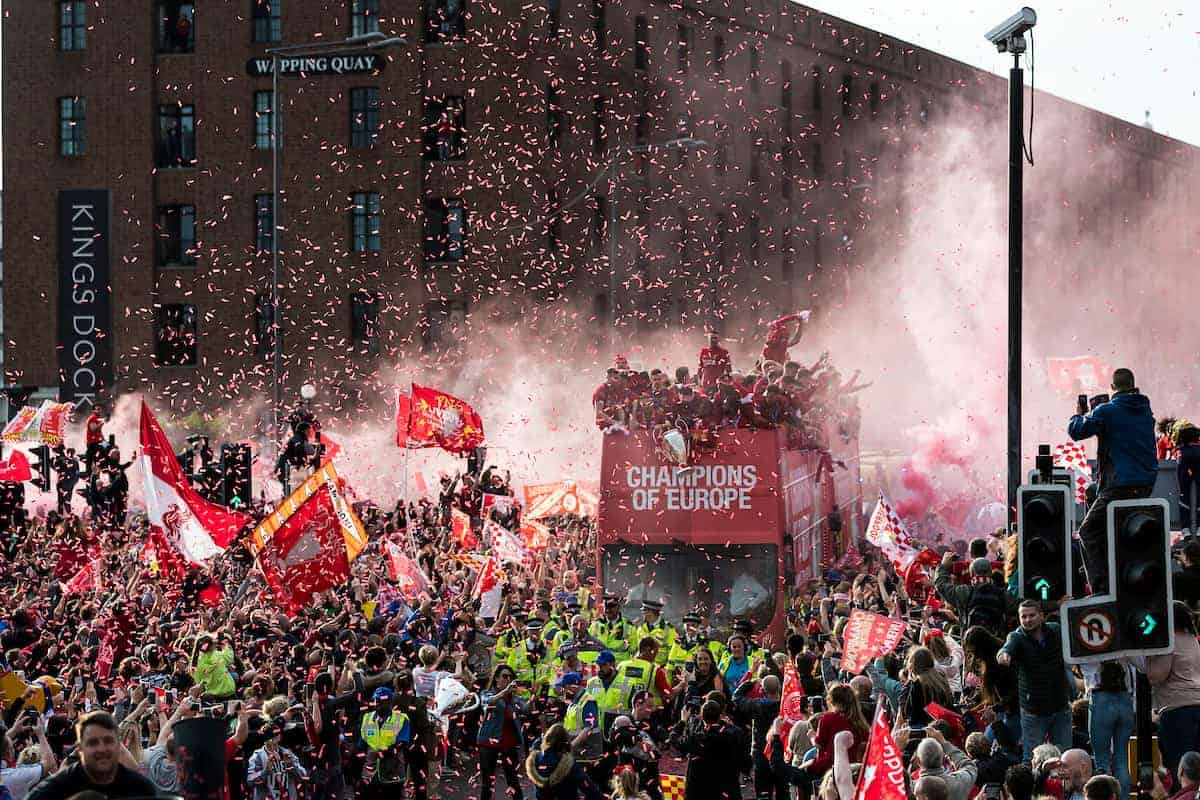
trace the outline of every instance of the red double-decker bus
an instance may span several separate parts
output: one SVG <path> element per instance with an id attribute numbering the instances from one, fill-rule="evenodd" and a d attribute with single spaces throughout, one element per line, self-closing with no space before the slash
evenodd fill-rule
<path id="1" fill-rule="evenodd" d="M 716 432 L 715 446 L 694 451 L 687 469 L 665 461 L 649 431 L 605 435 L 602 452 L 597 555 L 598 578 L 605 591 L 624 597 L 626 611 L 633 617 L 644 598 L 664 601 L 664 617 L 676 623 L 687 610 L 703 610 L 718 629 L 727 630 L 734 619 L 749 619 L 776 644 L 782 640 L 788 588 L 818 576 L 822 564 L 832 563 L 857 536 L 862 508 L 857 439 L 832 430 L 830 450 L 789 448 L 782 430 L 732 428 Z"/>

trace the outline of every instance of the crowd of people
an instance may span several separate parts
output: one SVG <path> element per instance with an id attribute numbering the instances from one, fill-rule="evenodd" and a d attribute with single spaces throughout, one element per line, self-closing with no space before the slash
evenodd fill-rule
<path id="1" fill-rule="evenodd" d="M 664 800 L 664 787 L 681 776 L 684 799 L 853 800 L 857 784 L 881 779 L 872 765 L 861 775 L 873 729 L 883 720 L 903 758 L 906 794 L 919 800 L 1117 800 L 1137 789 L 1127 746 L 1133 729 L 1135 671 L 1149 676 L 1162 766 L 1154 772 L 1154 798 L 1192 798 L 1200 784 L 1200 654 L 1192 612 L 1200 598 L 1200 541 L 1186 541 L 1179 558 L 1174 653 L 1079 668 L 1064 664 L 1056 608 L 1014 595 L 1015 538 L 1006 531 L 943 550 L 927 581 L 907 580 L 874 548 L 826 567 L 820 579 L 791 589 L 781 636 L 736 619 L 731 630 L 715 630 L 701 611 L 664 620 L 662 599 L 647 593 L 637 610 L 595 585 L 595 521 L 570 515 L 543 520 L 552 536 L 534 560 L 506 564 L 499 610 L 484 615 L 474 589 L 481 566 L 452 519 L 466 513 L 478 533 L 484 512 L 504 528 L 518 530 L 520 511 L 507 476 L 476 450 L 461 474 L 443 479 L 438 494 L 389 507 L 357 506 L 370 540 L 344 584 L 322 593 L 294 617 L 281 612 L 247 549 L 238 543 L 173 584 L 145 559 L 146 518 L 91 506 L 84 515 L 54 511 L 9 525 L 0 582 L 3 718 L 0 786 L 13 800 L 168 795 L 182 790 L 177 728 L 195 716 L 217 719 L 224 736 L 225 797 L 252 800 L 465 796 L 492 800 L 500 780 L 510 798 Z M 854 672 L 844 669 L 848 618 L 857 609 L 906 623 L 900 643 Z M 428 590 L 406 595 L 389 575 L 392 548 L 407 552 L 429 579 Z M 1110 427 L 1101 472 L 1129 455 Z M 1071 423 L 1079 435 L 1103 425 L 1108 410 Z M 510 496 L 510 503 L 482 502 L 485 494 Z"/>

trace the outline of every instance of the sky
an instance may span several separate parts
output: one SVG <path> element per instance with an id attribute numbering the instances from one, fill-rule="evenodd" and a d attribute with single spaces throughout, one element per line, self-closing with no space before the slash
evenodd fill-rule
<path id="1" fill-rule="evenodd" d="M 1200 3 L 1193 0 L 1117 0 L 1111 3 L 1094 0 L 1061 0 L 1054 4 L 1031 3 L 1039 18 L 1034 31 L 1035 87 L 1137 124 L 1144 123 L 1146 109 L 1155 130 L 1200 147 Z M 1007 75 L 1012 56 L 999 54 L 984 37 L 985 32 L 1020 10 L 1020 0 L 926 0 L 922 2 L 897 2 L 893 0 L 813 0 L 806 5 L 984 69 Z M 1030 81 L 1026 56 L 1026 83 Z"/>

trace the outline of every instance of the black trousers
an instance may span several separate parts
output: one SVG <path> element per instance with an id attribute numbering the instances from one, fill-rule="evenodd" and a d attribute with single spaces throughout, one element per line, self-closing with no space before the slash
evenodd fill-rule
<path id="1" fill-rule="evenodd" d="M 1149 498 L 1154 486 L 1127 486 L 1101 490 L 1085 515 L 1079 531 L 1086 571 L 1092 594 L 1105 594 L 1109 589 L 1107 511 L 1109 503 L 1118 500 Z"/>
<path id="2" fill-rule="evenodd" d="M 521 800 L 522 793 L 518 768 L 522 758 L 517 747 L 502 751 L 495 748 L 479 747 L 480 788 L 478 800 L 492 800 L 496 779 L 496 770 L 498 762 L 504 773 L 507 794 L 513 800 Z"/>

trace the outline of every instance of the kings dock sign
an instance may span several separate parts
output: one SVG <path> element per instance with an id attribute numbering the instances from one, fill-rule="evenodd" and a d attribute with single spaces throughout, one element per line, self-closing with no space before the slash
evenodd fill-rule
<path id="1" fill-rule="evenodd" d="M 282 56 L 277 59 L 279 75 L 303 75 L 307 76 L 324 75 L 372 74 L 383 70 L 386 60 L 382 55 L 364 53 L 315 56 Z M 253 77 L 263 77 L 272 75 L 272 57 L 254 57 L 247 62 L 247 74 Z"/>
<path id="2" fill-rule="evenodd" d="M 110 196 L 108 190 L 61 190 L 58 199 L 58 245 L 59 297 L 58 308 L 59 400 L 84 405 L 96 401 L 98 395 L 111 387 L 113 379 L 113 359 L 110 261 Z"/>

